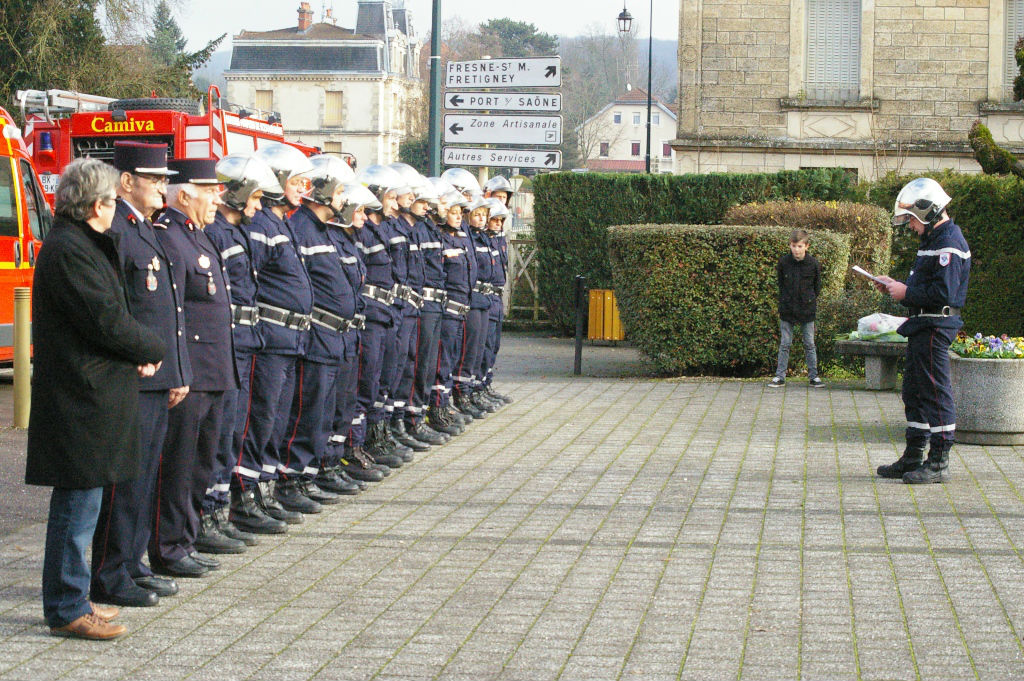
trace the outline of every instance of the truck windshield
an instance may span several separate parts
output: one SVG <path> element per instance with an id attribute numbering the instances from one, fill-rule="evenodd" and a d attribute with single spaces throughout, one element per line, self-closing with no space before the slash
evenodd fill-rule
<path id="1" fill-rule="evenodd" d="M 0 158 L 0 236 L 15 237 L 19 235 L 16 201 L 16 188 L 12 161 L 8 158 Z"/>

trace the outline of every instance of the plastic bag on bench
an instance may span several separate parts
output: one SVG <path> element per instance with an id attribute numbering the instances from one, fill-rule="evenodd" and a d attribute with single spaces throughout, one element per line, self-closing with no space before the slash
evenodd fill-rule
<path id="1" fill-rule="evenodd" d="M 908 318 L 881 313 L 875 313 L 858 319 L 858 329 L 849 335 L 849 340 L 860 340 L 882 342 L 905 342 L 906 339 L 895 331 Z"/>

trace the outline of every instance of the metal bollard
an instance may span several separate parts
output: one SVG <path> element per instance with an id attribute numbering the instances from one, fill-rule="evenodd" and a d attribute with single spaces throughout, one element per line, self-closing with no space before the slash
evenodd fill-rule
<path id="1" fill-rule="evenodd" d="M 13 360 L 14 380 L 13 427 L 23 429 L 28 428 L 31 403 L 31 289 L 27 287 L 15 287 L 14 292 L 14 356 Z"/>
<path id="2" fill-rule="evenodd" d="M 576 327 L 575 348 L 574 375 L 581 376 L 582 356 L 583 340 L 585 321 L 585 284 L 586 278 L 580 274 L 575 277 Z"/>

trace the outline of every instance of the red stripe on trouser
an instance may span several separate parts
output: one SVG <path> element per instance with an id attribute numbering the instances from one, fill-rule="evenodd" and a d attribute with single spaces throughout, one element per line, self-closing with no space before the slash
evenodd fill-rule
<path id="1" fill-rule="evenodd" d="M 249 427 L 252 399 L 253 380 L 255 371 L 256 357 L 254 353 L 251 360 L 247 406 L 245 423 L 243 429 L 240 448 L 236 461 L 236 466 L 241 466 L 245 440 Z M 244 477 L 236 470 L 235 474 L 241 488 L 244 489 Z"/>
<path id="2" fill-rule="evenodd" d="M 290 468 L 291 458 L 291 449 L 298 429 L 298 425 L 302 415 L 302 398 L 304 370 L 304 363 L 300 359 L 298 362 L 298 382 L 295 395 L 293 395 L 293 401 L 297 395 L 299 403 L 291 437 L 288 439 L 286 448 L 287 454 L 287 458 L 284 464 L 285 468 Z"/>

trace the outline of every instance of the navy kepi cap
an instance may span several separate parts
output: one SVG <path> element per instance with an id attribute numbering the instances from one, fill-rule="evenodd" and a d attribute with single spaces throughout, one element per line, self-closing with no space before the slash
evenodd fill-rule
<path id="1" fill-rule="evenodd" d="M 155 144 L 127 141 L 115 141 L 114 148 L 113 166 L 120 171 L 136 174 L 173 175 L 174 171 L 168 169 L 167 160 L 167 144 Z"/>
<path id="2" fill-rule="evenodd" d="M 217 177 L 216 169 L 217 159 L 173 159 L 168 164 L 170 169 L 178 173 L 173 181 L 177 183 L 189 183 L 199 185 L 216 185 L 221 183 Z"/>

